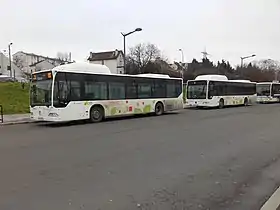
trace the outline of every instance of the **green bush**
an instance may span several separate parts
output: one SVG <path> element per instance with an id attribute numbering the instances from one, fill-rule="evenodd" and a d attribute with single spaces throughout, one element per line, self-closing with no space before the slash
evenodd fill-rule
<path id="1" fill-rule="evenodd" d="M 4 114 L 9 114 L 28 113 L 29 111 L 29 84 L 24 84 L 24 89 L 22 88 L 22 84 L 17 82 L 0 82 L 0 103 L 3 107 Z"/>

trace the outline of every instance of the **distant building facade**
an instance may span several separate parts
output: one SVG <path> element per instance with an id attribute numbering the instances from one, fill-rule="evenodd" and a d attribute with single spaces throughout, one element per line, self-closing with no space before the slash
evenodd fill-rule
<path id="1" fill-rule="evenodd" d="M 16 66 L 26 73 L 31 73 L 34 71 L 47 69 L 49 66 L 53 68 L 54 67 L 59 65 L 65 62 L 65 61 L 62 60 L 57 58 L 50 58 L 45 56 L 33 54 L 34 53 L 28 53 L 21 51 L 19 51 L 13 55 L 13 60 Z"/>
<path id="2" fill-rule="evenodd" d="M 37 62 L 29 66 L 31 71 L 32 72 L 36 72 L 38 71 L 51 69 L 55 67 L 57 65 L 55 65 L 47 60 L 44 60 Z"/>
<path id="3" fill-rule="evenodd" d="M 91 63 L 104 65 L 108 67 L 113 74 L 123 74 L 124 72 L 124 55 L 122 51 L 120 50 L 116 50 L 114 51 L 100 52 L 96 53 L 90 52 L 90 55 L 87 60 Z"/>
<path id="4" fill-rule="evenodd" d="M 13 71 L 8 70 L 9 66 L 10 66 L 9 59 L 4 53 L 0 52 L 0 74 L 1 76 L 14 77 L 14 71 L 15 73 L 15 78 L 18 80 L 22 80 L 24 77 L 24 75 L 22 71 L 12 62 L 12 66 L 11 70 Z"/>

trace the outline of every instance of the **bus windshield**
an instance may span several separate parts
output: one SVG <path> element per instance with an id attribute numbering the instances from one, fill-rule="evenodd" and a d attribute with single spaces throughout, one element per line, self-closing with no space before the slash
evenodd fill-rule
<path id="1" fill-rule="evenodd" d="M 206 99 L 207 82 L 208 81 L 189 81 L 187 85 L 187 98 L 190 99 Z"/>
<path id="2" fill-rule="evenodd" d="M 41 73 L 33 74 L 30 92 L 30 104 L 32 107 L 35 106 L 49 106 L 51 105 L 51 101 L 52 83 L 52 77 L 50 72 L 43 72 L 45 73 Z"/>
<path id="3" fill-rule="evenodd" d="M 257 96 L 270 96 L 270 84 L 257 84 L 257 89 L 256 87 L 257 91 Z"/>

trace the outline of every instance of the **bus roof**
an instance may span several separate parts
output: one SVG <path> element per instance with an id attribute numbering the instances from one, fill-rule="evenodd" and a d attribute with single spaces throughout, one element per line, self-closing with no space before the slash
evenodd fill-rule
<path id="1" fill-rule="evenodd" d="M 112 74 L 109 68 L 104 65 L 99 64 L 83 63 L 73 63 L 69 64 L 66 64 L 54 67 L 53 69 L 39 71 L 34 73 L 34 74 L 44 72 L 50 71 L 57 72 L 79 73 L 86 74 L 95 74 L 110 75 L 117 76 L 136 77 L 155 78 L 171 79 L 175 79 L 182 80 L 182 78 L 172 78 L 168 75 L 162 74 L 150 74 L 152 73 L 144 74 L 131 75 L 125 74 Z"/>
<path id="2" fill-rule="evenodd" d="M 189 80 L 192 81 L 202 80 L 211 81 L 218 81 L 233 82 L 248 83 L 256 83 L 249 80 L 230 80 L 224 75 L 200 75 L 196 77 L 195 80 Z"/>
<path id="3" fill-rule="evenodd" d="M 231 80 L 229 81 L 240 82 L 252 82 L 249 80 Z"/>
<path id="4" fill-rule="evenodd" d="M 54 71 L 64 71 L 78 73 L 87 73 L 104 74 L 111 74 L 111 72 L 109 68 L 107 66 L 98 64 L 84 63 L 69 63 L 71 64 L 66 64 L 54 67 L 53 70 Z"/>
<path id="5" fill-rule="evenodd" d="M 247 83 L 255 83 L 257 82 L 253 82 L 249 80 L 230 80 L 228 81 L 234 82 Z"/>
<path id="6" fill-rule="evenodd" d="M 280 84 L 279 82 L 273 81 L 271 82 L 260 82 L 256 84 L 262 85 L 263 83 L 263 85 L 268 84 Z"/>
<path id="7" fill-rule="evenodd" d="M 200 75 L 196 77 L 195 80 L 207 80 L 222 81 L 228 81 L 228 78 L 224 75 Z"/>
<path id="8" fill-rule="evenodd" d="M 169 75 L 159 74 L 153 74 L 149 73 L 147 74 L 139 74 L 134 76 L 142 77 L 157 78 L 167 78 L 167 79 L 171 77 Z"/>

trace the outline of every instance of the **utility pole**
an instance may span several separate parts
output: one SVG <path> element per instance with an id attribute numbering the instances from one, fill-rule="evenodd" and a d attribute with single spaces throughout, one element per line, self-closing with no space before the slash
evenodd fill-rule
<path id="1" fill-rule="evenodd" d="M 204 58 L 206 60 L 208 55 L 211 55 L 207 53 L 209 52 L 206 51 L 206 46 L 203 52 L 201 52 L 203 56 L 203 60 Z"/>
<path id="2" fill-rule="evenodd" d="M 123 54 L 124 52 L 123 59 L 123 66 L 124 64 L 123 69 L 124 72 L 122 73 L 126 74 L 127 73 L 126 70 L 126 37 L 127 36 L 123 35 L 123 46 L 124 44 L 123 49 Z"/>

